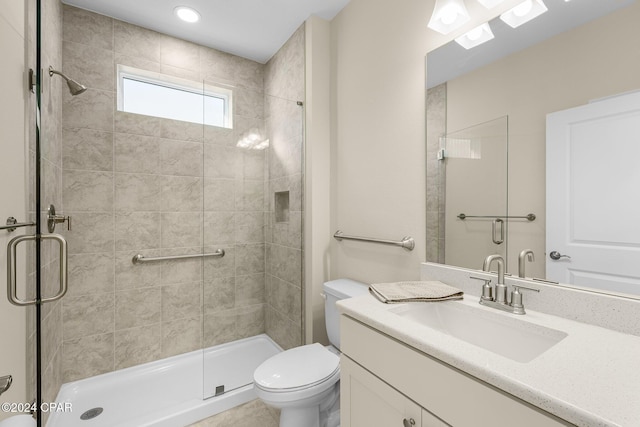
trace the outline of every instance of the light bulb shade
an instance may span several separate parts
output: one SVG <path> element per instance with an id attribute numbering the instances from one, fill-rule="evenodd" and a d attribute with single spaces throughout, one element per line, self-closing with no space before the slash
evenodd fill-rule
<path id="1" fill-rule="evenodd" d="M 465 6 L 463 0 L 436 0 L 436 2 L 433 13 L 429 22 L 428 27 L 442 34 L 447 34 L 463 25 L 470 20 L 470 18 Z"/>
<path id="2" fill-rule="evenodd" d="M 494 38 L 494 35 L 488 23 L 485 23 L 471 30 L 465 34 L 455 39 L 456 42 L 466 49 L 470 49 L 486 42 Z"/>
<path id="3" fill-rule="evenodd" d="M 539 16 L 548 10 L 542 0 L 526 0 L 513 8 L 501 15 L 500 19 L 513 28 L 515 28 Z"/>
<path id="4" fill-rule="evenodd" d="M 504 1 L 505 0 L 479 0 L 477 1 L 485 7 L 485 8 L 490 9 L 495 7 Z"/>

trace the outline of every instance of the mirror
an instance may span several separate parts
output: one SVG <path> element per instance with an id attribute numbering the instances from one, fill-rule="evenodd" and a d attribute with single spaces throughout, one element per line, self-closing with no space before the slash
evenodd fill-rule
<path id="1" fill-rule="evenodd" d="M 508 170 L 507 211 L 509 216 L 535 215 L 536 219 L 509 218 L 506 222 L 507 272 L 518 275 L 518 254 L 524 249 L 533 249 L 536 261 L 526 263 L 526 277 L 554 280 L 546 276 L 547 264 L 554 262 L 546 245 L 547 217 L 546 147 L 547 115 L 585 105 L 593 101 L 640 89 L 640 51 L 637 44 L 640 39 L 640 3 L 636 0 L 585 0 L 566 2 L 562 0 L 545 0 L 548 12 L 514 30 L 496 18 L 489 22 L 496 38 L 467 51 L 454 41 L 427 54 L 427 260 L 478 269 L 487 255 L 486 249 L 475 254 L 469 253 L 464 260 L 456 260 L 447 255 L 450 242 L 446 235 L 449 221 L 462 221 L 455 217 L 459 212 L 447 212 L 445 208 L 451 204 L 446 186 L 446 169 L 438 159 L 440 137 L 508 115 L 508 156 L 505 166 Z M 627 284 L 621 287 L 608 287 L 597 291 L 640 295 L 640 272 L 634 277 L 626 275 L 620 279 Z M 581 287 L 600 288 L 593 274 L 590 280 L 556 280 Z M 603 141 L 601 161 L 610 163 L 623 154 L 613 152 L 607 154 L 607 141 Z M 640 259 L 640 241 L 631 241 L 626 244 Z M 467 214 L 481 206 L 475 201 L 463 211 Z M 620 214 L 601 221 L 620 221 Z M 491 227 L 485 228 L 486 237 L 491 239 Z M 568 263 L 566 258 L 556 261 Z"/>

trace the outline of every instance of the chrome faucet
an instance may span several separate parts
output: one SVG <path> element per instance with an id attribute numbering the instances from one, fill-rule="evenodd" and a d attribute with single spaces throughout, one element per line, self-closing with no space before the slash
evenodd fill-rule
<path id="1" fill-rule="evenodd" d="M 504 260 L 501 255 L 495 254 L 487 257 L 484 262 L 482 271 L 489 272 L 492 262 L 496 261 L 498 265 L 498 280 L 493 290 L 490 284 L 491 280 L 486 279 L 479 279 L 485 282 L 482 291 L 482 295 L 479 302 L 480 304 L 515 314 L 525 314 L 525 311 L 520 290 L 523 289 L 539 292 L 539 289 L 535 289 L 520 285 L 514 285 L 511 294 L 510 302 L 507 301 L 507 287 L 504 282 Z M 523 251 L 520 258 L 522 259 L 524 265 L 524 257 L 527 251 Z M 495 297 L 492 297 L 492 291 L 494 291 Z M 531 254 L 533 258 L 533 254 L 530 250 Z"/>
<path id="2" fill-rule="evenodd" d="M 502 256 L 498 254 L 494 254 L 488 256 L 485 260 L 483 266 L 483 271 L 488 272 L 490 271 L 490 267 L 493 261 L 496 261 L 498 266 L 498 281 L 495 287 L 494 297 L 494 301 L 501 304 L 506 304 L 507 287 L 504 283 L 505 268 L 504 264 L 504 260 Z"/>
<path id="3" fill-rule="evenodd" d="M 535 257 L 533 251 L 530 249 L 526 249 L 522 251 L 521 251 L 518 258 L 518 276 L 522 278 L 525 278 L 525 265 L 526 263 L 525 256 L 529 262 L 531 262 L 535 261 Z"/>

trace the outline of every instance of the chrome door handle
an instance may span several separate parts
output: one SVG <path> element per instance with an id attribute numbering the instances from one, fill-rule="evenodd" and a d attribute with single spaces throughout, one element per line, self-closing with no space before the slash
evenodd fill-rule
<path id="1" fill-rule="evenodd" d="M 504 241 L 504 221 L 501 219 L 497 218 L 493 220 L 492 225 L 492 237 L 493 243 L 498 245 L 503 243 Z M 499 227 L 499 237 L 496 236 L 496 232 Z"/>
<path id="2" fill-rule="evenodd" d="M 571 258 L 571 256 L 561 254 L 557 251 L 552 251 L 549 255 L 552 260 L 559 260 L 562 258 L 572 259 Z"/>
<path id="3" fill-rule="evenodd" d="M 10 303 L 19 306 L 35 305 L 38 301 L 36 299 L 30 300 L 23 300 L 17 297 L 17 247 L 21 242 L 28 241 L 34 241 L 38 238 L 34 235 L 26 235 L 13 238 L 8 244 L 7 255 L 7 295 Z M 46 240 L 54 240 L 58 242 L 60 247 L 59 266 L 59 279 L 60 283 L 58 292 L 55 296 L 41 299 L 39 303 L 46 303 L 56 301 L 60 299 L 66 294 L 68 279 L 67 243 L 63 236 L 56 234 L 50 234 L 46 235 L 41 235 L 39 239 Z"/>

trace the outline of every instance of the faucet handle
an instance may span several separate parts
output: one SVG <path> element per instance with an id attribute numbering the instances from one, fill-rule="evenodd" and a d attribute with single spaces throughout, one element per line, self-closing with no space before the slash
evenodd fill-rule
<path id="1" fill-rule="evenodd" d="M 522 295 L 520 289 L 537 292 L 539 293 L 541 291 L 538 289 L 532 288 L 520 285 L 513 285 L 513 289 L 511 293 L 511 302 L 510 304 L 513 308 L 513 314 L 525 314 L 524 306 L 522 302 Z"/>
<path id="2" fill-rule="evenodd" d="M 485 281 L 484 282 L 482 289 L 481 301 L 482 300 L 489 301 L 493 301 L 492 289 L 491 284 L 491 279 L 480 278 L 478 277 L 470 276 L 470 279 Z"/>

